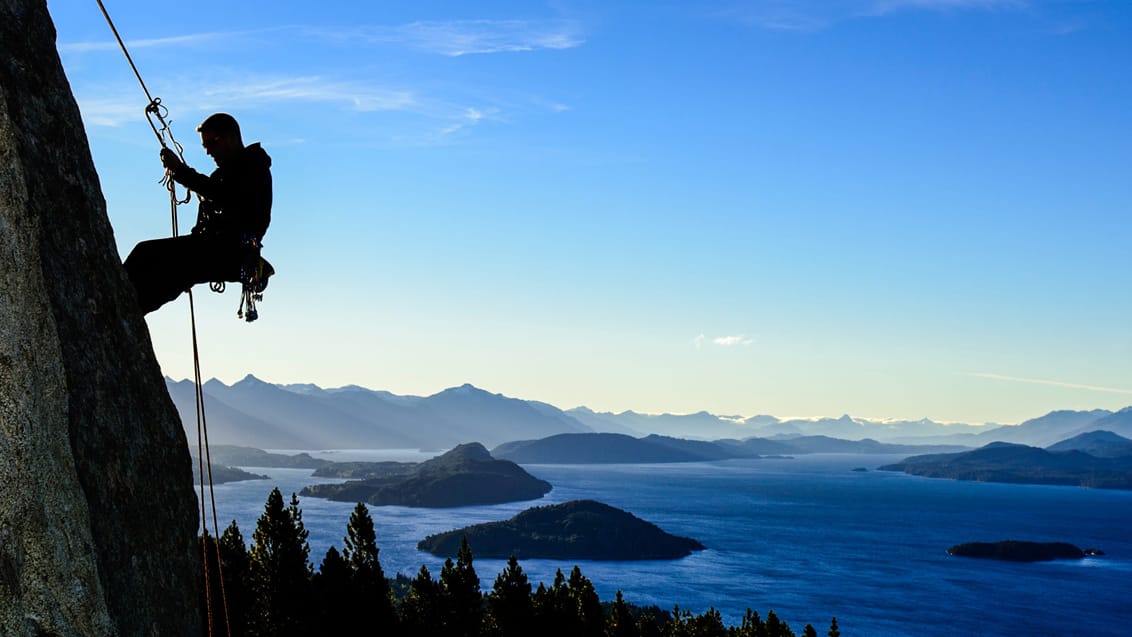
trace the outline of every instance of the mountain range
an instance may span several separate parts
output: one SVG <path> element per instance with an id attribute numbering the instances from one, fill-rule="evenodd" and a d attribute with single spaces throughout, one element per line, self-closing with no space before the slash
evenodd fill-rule
<path id="1" fill-rule="evenodd" d="M 701 412 L 690 414 L 656 414 L 595 412 L 583 406 L 565 410 L 543 402 L 512 398 L 465 384 L 426 397 L 406 396 L 355 386 L 326 389 L 311 384 L 275 385 L 250 375 L 229 386 L 213 378 L 203 385 L 206 422 L 210 444 L 248 446 L 263 449 L 400 449 L 443 450 L 474 440 L 491 449 L 508 442 L 536 440 L 559 434 L 612 433 L 633 437 L 655 435 L 705 441 L 761 439 L 786 442 L 807 436 L 908 445 L 956 445 L 978 448 L 994 440 L 1043 447 L 1080 434 L 1100 429 L 1132 438 L 1132 406 L 1121 410 L 1057 411 L 1014 425 L 983 425 L 940 423 L 925 419 L 913 421 L 880 421 L 848 417 L 784 420 L 768 415 L 742 417 Z M 190 440 L 195 439 L 197 416 L 193 382 L 165 380 Z"/>

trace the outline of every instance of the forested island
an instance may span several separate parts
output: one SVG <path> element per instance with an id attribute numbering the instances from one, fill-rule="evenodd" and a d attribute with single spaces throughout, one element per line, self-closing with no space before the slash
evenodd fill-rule
<path id="1" fill-rule="evenodd" d="M 612 506 L 592 500 L 577 500 L 559 504 L 528 509 L 505 521 L 486 523 L 429 536 L 420 542 L 417 548 L 439 556 L 454 554 L 462 541 L 467 541 L 476 554 L 482 557 L 507 559 L 511 554 L 523 558 L 602 560 L 620 561 L 681 558 L 706 547 L 694 539 L 669 534 L 653 524 Z"/>
<path id="2" fill-rule="evenodd" d="M 374 505 L 397 505 L 415 507 L 451 507 L 501 503 L 537 499 L 549 492 L 552 488 L 549 482 L 536 478 L 513 462 L 494 459 L 480 443 L 463 444 L 442 455 L 425 462 L 406 466 L 402 463 L 380 463 L 384 468 L 376 468 L 364 478 L 339 484 L 314 485 L 303 488 L 300 495 L 325 498 L 336 501 L 363 502 Z"/>
<path id="3" fill-rule="evenodd" d="M 1080 559 L 1090 556 L 1104 555 L 1099 549 L 1082 549 L 1072 544 L 1064 542 L 1041 542 L 1006 540 L 997 542 L 973 542 L 956 545 L 949 548 L 947 554 L 957 556 L 1024 562 L 1047 561 L 1066 559 Z"/>

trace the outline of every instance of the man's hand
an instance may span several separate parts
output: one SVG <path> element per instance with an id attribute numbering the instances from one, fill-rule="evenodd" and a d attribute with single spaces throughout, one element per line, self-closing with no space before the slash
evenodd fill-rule
<path id="1" fill-rule="evenodd" d="M 163 165 L 166 169 L 176 173 L 184 164 L 177 155 L 176 152 L 169 148 L 163 148 L 160 153 L 160 158 Z"/>

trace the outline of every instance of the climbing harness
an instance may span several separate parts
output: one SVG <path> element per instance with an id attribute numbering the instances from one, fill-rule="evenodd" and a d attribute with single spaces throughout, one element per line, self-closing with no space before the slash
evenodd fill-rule
<path id="1" fill-rule="evenodd" d="M 204 405 L 204 397 L 199 357 L 199 351 L 192 291 L 188 292 L 193 355 L 198 448 L 198 473 L 200 477 L 200 513 L 202 558 L 208 631 L 210 637 L 214 634 L 214 625 L 211 580 L 209 569 L 209 544 L 208 515 L 204 497 L 206 476 L 207 480 L 207 490 L 210 495 L 213 532 L 216 538 L 220 538 Z M 145 109 L 146 118 L 163 148 L 172 148 L 183 161 L 183 148 L 173 137 L 167 110 L 159 99 L 151 96 L 141 76 L 102 1 L 96 0 L 149 102 Z M 167 170 L 162 182 L 169 191 L 172 221 L 172 235 L 178 237 L 177 218 L 177 206 L 181 203 L 188 203 L 191 197 L 187 192 L 184 201 L 178 198 L 171 171 Z M 214 540 L 215 556 L 225 626 L 228 637 L 232 636 L 227 599 L 224 587 L 223 570 L 219 542 Z"/>
<path id="2" fill-rule="evenodd" d="M 250 323 L 258 318 L 258 312 L 256 308 L 256 302 L 262 300 L 262 293 L 266 289 L 269 278 L 274 272 L 273 267 L 259 255 L 262 244 L 260 239 L 252 235 L 244 234 L 242 241 L 246 253 L 241 265 L 239 277 L 242 286 L 240 307 L 237 316 L 243 318 Z"/>

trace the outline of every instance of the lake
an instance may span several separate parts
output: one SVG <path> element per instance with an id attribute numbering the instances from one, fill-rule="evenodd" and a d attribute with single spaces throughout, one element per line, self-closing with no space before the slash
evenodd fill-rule
<path id="1" fill-rule="evenodd" d="M 646 465 L 524 465 L 530 473 L 553 484 L 553 491 L 538 501 L 439 510 L 368 506 L 375 523 L 381 562 L 388 576 L 399 572 L 413 577 L 424 563 L 436 578 L 444 560 L 415 549 L 424 536 L 476 523 L 506 519 L 529 507 L 591 498 L 631 512 L 673 534 L 695 538 L 709 548 L 681 560 L 634 562 L 576 562 L 604 601 L 611 601 L 619 588 L 629 603 L 702 611 L 714 606 L 729 624 L 737 624 L 748 607 L 764 616 L 771 609 L 798 633 L 810 622 L 823 636 L 835 615 L 844 636 L 1060 635 L 1123 635 L 1132 621 L 1132 492 L 1064 487 L 978 483 L 916 477 L 873 469 L 905 456 L 821 454 L 794 458 Z M 308 484 L 341 480 L 312 478 L 310 470 L 243 467 L 272 479 L 216 485 L 215 493 L 221 532 L 233 518 L 249 543 L 270 489 L 278 485 L 286 500 Z M 1105 556 L 1076 561 L 1013 563 L 948 556 L 945 549 L 960 542 L 1010 540 L 1063 541 L 1105 551 Z M 329 547 L 342 548 L 346 524 L 355 504 L 299 498 L 316 570 Z M 404 451 L 311 452 L 331 460 L 423 460 L 435 455 Z M 520 560 L 533 585 L 552 581 L 557 568 L 568 574 L 575 561 Z M 476 559 L 474 565 L 486 592 L 505 565 L 503 560 Z"/>

